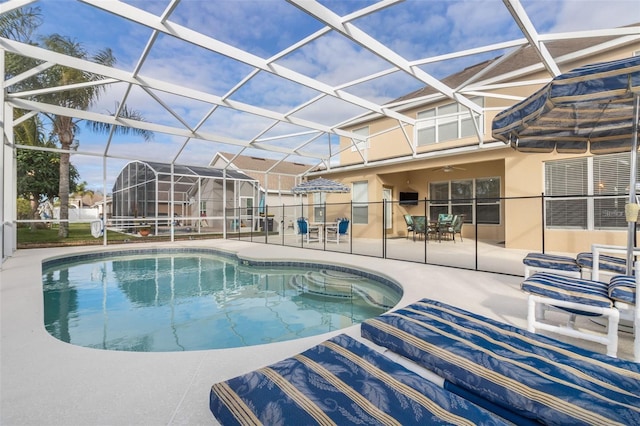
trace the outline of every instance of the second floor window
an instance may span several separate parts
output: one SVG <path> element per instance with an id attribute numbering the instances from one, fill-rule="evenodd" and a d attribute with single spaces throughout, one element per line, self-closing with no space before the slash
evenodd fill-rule
<path id="1" fill-rule="evenodd" d="M 417 113 L 416 132 L 415 138 L 417 146 L 421 146 L 468 137 L 475 136 L 476 132 L 472 116 L 467 108 L 457 103 L 451 103 L 423 111 Z M 484 106 L 484 99 L 480 97 L 474 97 L 469 100 L 481 106 Z M 480 131 L 483 132 L 483 115 L 476 117 Z"/>
<path id="2" fill-rule="evenodd" d="M 368 182 L 364 181 L 362 182 L 354 182 L 352 188 L 353 211 L 352 214 L 354 224 L 368 224 Z"/>

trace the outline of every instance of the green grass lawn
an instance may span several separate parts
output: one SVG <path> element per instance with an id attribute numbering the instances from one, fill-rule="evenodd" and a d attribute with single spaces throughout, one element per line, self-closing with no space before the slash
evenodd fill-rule
<path id="1" fill-rule="evenodd" d="M 87 245 L 103 245 L 103 237 L 95 238 L 91 235 L 90 223 L 73 223 L 69 225 L 69 234 L 67 238 L 58 238 L 58 227 L 47 228 L 31 230 L 29 227 L 22 227 L 18 228 L 17 241 L 18 248 L 34 248 Z M 109 244 L 126 242 L 137 243 L 141 243 L 159 241 L 170 241 L 170 236 L 165 234 L 156 236 L 153 235 L 145 237 L 130 234 L 107 230 L 107 240 Z M 173 237 L 177 240 L 184 239 L 220 238 L 220 235 L 210 234 L 177 234 Z"/>
<path id="2" fill-rule="evenodd" d="M 58 226 L 48 228 L 31 230 L 29 227 L 22 227 L 18 228 L 17 242 L 19 248 L 31 246 L 52 246 L 75 245 L 89 245 L 102 244 L 103 240 L 102 237 L 94 238 L 91 234 L 90 223 L 74 223 L 69 225 L 69 234 L 68 238 L 58 238 Z M 107 231 L 108 241 L 120 242 L 137 237 L 112 231 Z"/>

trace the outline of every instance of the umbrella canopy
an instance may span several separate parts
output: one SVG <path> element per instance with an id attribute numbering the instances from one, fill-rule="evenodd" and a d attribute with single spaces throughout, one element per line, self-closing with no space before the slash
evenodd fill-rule
<path id="1" fill-rule="evenodd" d="M 630 167 L 629 204 L 636 203 L 636 173 L 638 138 L 638 113 L 640 102 L 640 56 L 584 66 L 556 77 L 544 87 L 521 102 L 499 113 L 493 120 L 492 135 L 520 151 L 533 152 L 584 153 L 588 150 L 594 154 L 600 154 L 630 151 Z M 627 270 L 630 275 L 632 268 L 635 223 L 635 219 L 629 222 L 627 256 Z"/>
<path id="2" fill-rule="evenodd" d="M 346 193 L 350 192 L 350 188 L 347 186 L 335 181 L 323 178 L 318 178 L 304 182 L 292 188 L 292 192 L 295 194 L 322 193 Z"/>
<path id="3" fill-rule="evenodd" d="M 495 138 L 511 144 L 514 148 L 524 152 L 551 152 L 555 149 L 558 153 L 584 153 L 589 149 L 594 154 L 613 153 L 631 150 L 634 127 L 634 95 L 640 94 L 640 56 L 620 60 L 584 66 L 556 77 L 544 87 L 521 102 L 499 113 L 493 120 L 492 133 Z"/>

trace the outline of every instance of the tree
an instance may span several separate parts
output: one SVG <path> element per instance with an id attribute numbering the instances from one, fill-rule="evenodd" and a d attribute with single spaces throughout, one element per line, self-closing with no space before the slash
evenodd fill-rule
<path id="1" fill-rule="evenodd" d="M 40 170 L 37 164 L 43 159 L 39 158 L 28 159 L 23 155 L 18 154 L 18 194 L 24 198 L 18 201 L 18 211 L 20 217 L 34 219 L 38 205 L 37 201 L 43 196 L 40 191 L 45 193 L 49 190 L 39 187 L 26 181 L 34 178 L 34 171 Z M 0 15 L 0 37 L 11 39 L 22 42 L 29 43 L 33 33 L 42 22 L 39 7 L 24 8 L 16 9 Z M 40 145 L 44 138 L 41 123 L 36 115 L 22 122 L 14 127 L 14 140 L 18 143 L 25 145 Z M 36 64 L 34 60 L 11 53 L 6 53 L 5 71 L 7 75 L 15 74 L 21 70 L 32 67 Z M 17 110 L 14 118 L 19 118 L 25 112 Z M 25 164 L 24 160 L 33 160 L 33 164 Z M 24 175 L 28 179 L 20 179 Z M 32 223 L 31 227 L 35 227 L 35 223 Z M 48 160 L 44 162 L 51 164 Z M 26 171 L 30 171 L 28 175 Z"/>
<path id="2" fill-rule="evenodd" d="M 81 201 L 84 205 L 85 197 L 88 197 L 90 201 L 90 204 L 92 204 L 95 193 L 92 189 L 88 188 L 88 183 L 85 181 L 81 181 L 83 182 L 78 183 L 73 191 L 74 195 L 80 198 Z"/>
<path id="3" fill-rule="evenodd" d="M 63 66 L 56 65 L 35 76 L 25 79 L 13 86 L 14 90 L 27 90 L 46 87 L 50 88 L 102 80 L 102 76 Z M 31 43 L 31 36 L 41 23 L 39 7 L 16 9 L 0 16 L 0 36 L 24 42 Z M 95 104 L 106 89 L 107 85 L 87 85 L 83 87 L 70 90 L 61 90 L 32 97 L 37 101 L 85 111 Z M 110 49 L 102 50 L 92 56 L 79 44 L 67 37 L 55 34 L 43 38 L 42 42 L 45 48 L 60 53 L 112 67 L 116 61 Z M 68 205 L 70 186 L 70 153 L 64 152 L 59 155 L 59 180 L 58 195 L 60 199 L 60 219 L 59 236 L 65 239 L 68 235 Z M 52 132 L 63 151 L 69 151 L 79 128 L 80 119 L 56 115 L 44 114 L 52 124 Z M 40 62 L 28 57 L 12 54 L 7 56 L 5 70 L 6 78 L 10 78 L 32 68 Z M 133 133 L 140 135 L 146 140 L 152 139 L 152 132 L 124 127 L 116 125 L 115 132 L 119 134 Z M 122 117 L 142 121 L 142 115 L 123 106 L 118 113 Z M 111 126 L 103 123 L 89 123 L 93 131 L 106 132 L 111 131 Z M 41 124 L 35 121 L 27 126 L 35 125 L 33 129 L 25 129 L 24 137 L 36 137 L 37 133 L 31 132 Z"/>
<path id="4" fill-rule="evenodd" d="M 83 87 L 70 90 L 63 90 L 35 96 L 35 100 L 46 103 L 82 110 L 87 110 L 97 102 L 106 89 L 107 85 L 87 85 Z M 96 55 L 91 55 L 78 43 L 65 36 L 54 34 L 43 39 L 43 44 L 47 49 L 70 56 L 92 61 L 107 66 L 113 66 L 116 61 L 110 49 L 101 50 Z M 102 76 L 63 66 L 56 65 L 36 76 L 40 87 L 63 87 L 67 85 L 102 80 Z M 60 156 L 60 175 L 58 195 L 60 199 L 60 218 L 59 237 L 64 238 L 68 236 L 68 205 L 70 189 L 69 171 L 70 167 L 70 153 L 62 152 Z M 62 150 L 69 151 L 79 130 L 80 119 L 59 115 L 43 114 L 52 122 L 52 131 L 59 142 Z M 125 127 L 117 126 L 115 130 L 122 134 L 133 133 L 141 136 L 146 140 L 150 140 L 153 132 Z M 120 116 L 142 121 L 141 114 L 124 107 L 120 111 Z M 95 131 L 108 132 L 112 126 L 102 123 L 89 123 L 89 127 Z"/>
<path id="5" fill-rule="evenodd" d="M 30 201 L 30 219 L 40 219 L 37 215 L 38 204 L 47 199 L 51 200 L 58 195 L 59 186 L 60 160 L 60 153 L 56 152 L 40 150 L 28 150 L 22 149 L 17 151 L 16 155 L 17 163 L 17 193 L 19 197 L 22 197 Z M 78 173 L 75 167 L 70 166 L 69 173 L 69 177 L 70 185 L 75 188 L 78 177 Z M 56 145 L 50 142 L 45 146 L 52 147 Z"/>
<path id="6" fill-rule="evenodd" d="M 4 14 L 0 15 L 0 37 L 11 39 L 25 43 L 33 44 L 32 39 L 32 35 L 42 22 L 41 15 L 41 11 L 39 7 L 26 7 L 13 10 Z M 5 58 L 5 77 L 10 78 L 26 70 L 34 67 L 41 62 L 34 59 L 6 51 Z M 19 90 L 28 90 L 33 88 L 23 81 L 20 84 L 13 86 Z M 32 78 L 31 82 L 35 81 Z"/>
<path id="7" fill-rule="evenodd" d="M 41 12 L 39 7 L 30 7 L 28 8 L 22 8 L 13 10 L 4 14 L 0 15 L 0 37 L 6 38 L 23 42 L 30 42 L 33 33 L 41 23 Z"/>

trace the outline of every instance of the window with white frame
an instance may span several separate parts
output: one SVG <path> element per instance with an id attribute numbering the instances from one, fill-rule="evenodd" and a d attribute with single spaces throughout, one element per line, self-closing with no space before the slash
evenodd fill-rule
<path id="1" fill-rule="evenodd" d="M 362 182 L 354 182 L 352 185 L 352 193 L 353 207 L 352 218 L 354 224 L 368 224 L 368 182 L 364 181 Z"/>
<path id="2" fill-rule="evenodd" d="M 628 196 L 630 175 L 629 153 L 621 153 L 572 159 L 549 161 L 545 163 L 545 195 L 552 197 L 546 200 L 546 224 L 548 228 L 577 229 L 597 230 L 602 229 L 623 229 L 627 227 L 624 211 Z"/>
<path id="3" fill-rule="evenodd" d="M 324 222 L 324 214 L 325 210 L 326 194 L 321 192 L 313 193 L 314 213 L 314 222 Z"/>
<path id="4" fill-rule="evenodd" d="M 468 108 L 458 103 L 451 103 L 426 110 L 417 113 L 415 131 L 416 146 L 422 146 L 476 135 L 474 120 Z M 484 132 L 483 122 L 484 123 L 483 115 L 476 115 L 475 119 L 481 133 Z M 484 106 L 484 98 L 480 97 L 474 97 L 469 99 L 480 106 Z"/>
<path id="5" fill-rule="evenodd" d="M 351 145 L 351 151 L 354 152 L 358 149 L 362 151 L 370 147 L 369 134 L 369 128 L 368 126 L 361 128 L 352 131 L 352 133 L 362 136 L 363 141 L 354 141 L 355 145 Z"/>
<path id="6" fill-rule="evenodd" d="M 244 215 L 252 216 L 253 214 L 254 201 L 253 197 L 241 196 L 239 197 L 241 209 L 241 214 L 246 214 Z"/>
<path id="7" fill-rule="evenodd" d="M 448 214 L 464 215 L 464 223 L 493 224 L 500 224 L 500 177 L 488 177 L 487 178 L 469 179 L 429 183 L 429 196 L 430 200 L 429 211 L 430 218 L 436 219 L 440 213 Z M 474 200 L 476 204 L 476 216 L 474 219 Z"/>

